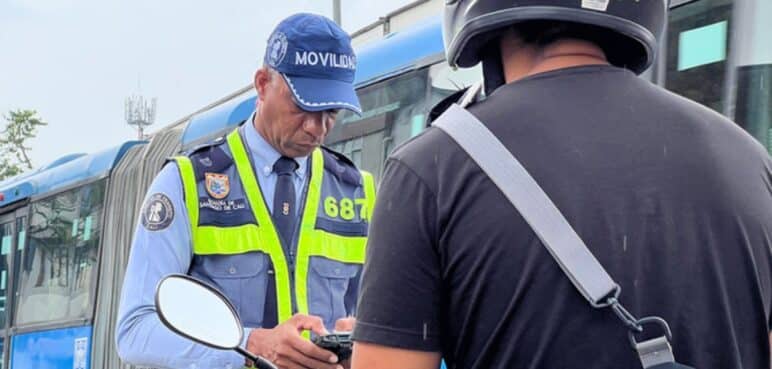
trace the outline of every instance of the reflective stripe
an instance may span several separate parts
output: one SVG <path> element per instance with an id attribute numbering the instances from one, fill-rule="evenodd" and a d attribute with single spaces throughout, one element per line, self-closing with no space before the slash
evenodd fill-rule
<path id="1" fill-rule="evenodd" d="M 299 233 L 296 261 L 295 276 L 295 294 L 298 313 L 308 315 L 308 305 L 307 282 L 310 255 L 308 246 L 317 243 L 317 233 L 315 226 L 318 208 L 321 196 L 321 191 L 324 174 L 324 160 L 323 155 L 320 149 L 316 149 L 312 155 L 311 177 L 306 197 L 306 201 Z M 310 338 L 309 331 L 304 331 L 303 337 Z"/>
<path id="2" fill-rule="evenodd" d="M 364 262 L 367 237 L 350 237 L 340 236 L 319 230 L 313 230 L 301 235 L 302 242 L 303 247 L 298 248 L 297 264 L 295 274 L 296 278 L 295 282 L 298 313 L 309 315 L 307 289 L 308 283 L 307 279 L 310 260 L 311 256 L 319 256 L 345 263 L 354 264 L 363 264 Z M 301 332 L 303 337 L 310 339 L 310 331 Z"/>
<path id="3" fill-rule="evenodd" d="M 191 231 L 194 254 L 199 255 L 234 255 L 254 251 L 269 252 L 260 238 L 260 234 L 258 226 L 251 224 L 233 227 L 198 226 L 199 212 L 197 185 L 192 164 L 188 157 L 180 156 L 174 158 L 178 166 L 183 183 L 185 202 L 191 226 Z"/>
<path id="4" fill-rule="evenodd" d="M 320 230 L 315 230 L 309 238 L 310 242 L 304 245 L 304 249 L 306 249 L 309 256 L 322 256 L 329 259 L 352 264 L 364 264 L 366 243 L 367 237 L 356 237 L 342 236 L 330 233 Z"/>
<path id="5" fill-rule="evenodd" d="M 196 229 L 198 225 L 199 217 L 198 197 L 195 176 L 192 164 L 189 158 L 184 156 L 179 156 L 174 158 L 178 167 L 182 181 L 184 193 L 184 199 L 188 212 L 189 221 L 190 221 L 192 241 L 194 249 L 194 253 L 197 244 L 196 239 Z"/>
<path id="6" fill-rule="evenodd" d="M 194 253 L 197 255 L 233 255 L 242 254 L 254 251 L 258 251 L 270 254 L 269 249 L 266 245 L 261 236 L 260 227 L 253 224 L 246 224 L 246 225 L 227 227 L 205 226 L 197 227 L 194 239 Z"/>
<path id="7" fill-rule="evenodd" d="M 364 191 L 366 199 L 367 209 L 367 216 L 368 224 L 370 220 L 373 213 L 376 198 L 375 191 L 375 186 L 373 176 L 369 172 L 365 171 L 360 171 L 362 176 Z"/>
<path id="8" fill-rule="evenodd" d="M 364 264 L 367 237 L 347 237 L 326 232 L 315 228 L 315 224 L 321 192 L 321 184 L 324 176 L 316 176 L 315 173 L 323 172 L 323 155 L 313 155 L 312 170 L 312 177 L 307 199 L 299 241 L 298 254 L 296 262 L 295 283 L 298 313 L 309 314 L 308 305 L 307 282 L 310 257 L 319 256 L 345 263 Z M 372 214 L 372 206 L 374 202 L 374 182 L 371 175 L 366 172 L 362 172 L 363 183 L 365 191 L 368 217 Z M 309 338 L 309 332 L 304 331 L 302 336 Z"/>
<path id="9" fill-rule="evenodd" d="M 292 304 L 291 291 L 288 267 L 280 241 L 273 225 L 271 217 L 264 203 L 263 197 L 238 130 L 235 130 L 227 136 L 227 142 L 231 151 L 239 176 L 255 218 L 258 224 L 257 232 L 260 243 L 259 247 L 265 250 L 270 257 L 275 272 L 276 294 L 276 303 L 278 314 L 278 324 L 288 320 L 292 315 Z M 242 245 L 240 247 L 250 247 Z"/>

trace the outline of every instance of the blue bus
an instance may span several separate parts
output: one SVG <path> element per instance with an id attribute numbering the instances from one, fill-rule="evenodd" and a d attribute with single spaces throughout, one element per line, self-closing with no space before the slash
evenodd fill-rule
<path id="1" fill-rule="evenodd" d="M 167 126 L 147 141 L 127 141 L 100 153 L 68 155 L 40 169 L 0 183 L 0 369 L 44 368 L 49 369 L 130 368 L 119 360 L 114 345 L 114 332 L 121 285 L 139 207 L 148 186 L 167 158 L 228 132 L 249 117 L 256 99 L 252 88 L 243 88 L 227 98 Z M 662 43 L 658 63 L 642 76 L 730 117 L 766 146 L 772 149 L 772 45 L 767 38 L 772 32 L 772 0 L 672 0 L 667 31 Z M 452 70 L 444 63 L 440 19 L 430 19 L 411 29 L 390 36 L 358 50 L 359 66 L 356 83 L 364 111 L 361 116 L 342 113 L 326 144 L 350 157 L 358 166 L 379 175 L 385 158 L 397 145 L 425 129 L 427 111 L 436 102 L 463 87 L 481 79 L 480 69 Z"/>

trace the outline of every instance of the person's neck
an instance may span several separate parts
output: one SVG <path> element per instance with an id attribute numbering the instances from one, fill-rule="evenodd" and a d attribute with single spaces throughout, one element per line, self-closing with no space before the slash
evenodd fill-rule
<path id="1" fill-rule="evenodd" d="M 261 120 L 260 115 L 260 111 L 259 108 L 253 116 L 251 124 L 253 129 L 267 142 L 273 146 L 270 139 L 268 135 L 268 133 L 263 125 L 259 123 Z"/>
<path id="2" fill-rule="evenodd" d="M 542 48 L 538 48 L 532 45 L 521 44 L 515 47 L 503 47 L 502 54 L 502 61 L 506 83 L 510 83 L 536 74 L 573 67 L 595 65 L 609 65 L 604 53 L 598 46 L 586 41 L 570 39 L 563 39 L 550 44 Z"/>

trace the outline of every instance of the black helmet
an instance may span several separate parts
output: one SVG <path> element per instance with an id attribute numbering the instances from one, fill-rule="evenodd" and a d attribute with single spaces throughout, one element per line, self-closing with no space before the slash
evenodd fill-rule
<path id="1" fill-rule="evenodd" d="M 443 29 L 447 60 L 452 67 L 471 67 L 484 59 L 481 50 L 491 39 L 491 32 L 523 22 L 540 20 L 549 21 L 563 21 L 587 25 L 610 31 L 609 37 L 610 45 L 602 45 L 610 63 L 641 73 L 652 64 L 656 51 L 658 38 L 664 26 L 669 0 L 446 0 Z"/>

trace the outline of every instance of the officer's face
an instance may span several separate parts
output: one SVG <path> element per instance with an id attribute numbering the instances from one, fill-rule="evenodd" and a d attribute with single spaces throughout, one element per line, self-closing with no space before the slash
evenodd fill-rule
<path id="1" fill-rule="evenodd" d="M 331 110 L 319 112 L 308 112 L 301 109 L 295 104 L 290 91 L 285 81 L 277 72 L 273 72 L 263 68 L 256 73 L 255 84 L 259 96 L 258 111 L 255 123 L 257 129 L 275 149 L 283 155 L 290 157 L 299 157 L 306 156 L 322 144 L 327 134 L 334 126 L 337 110 Z"/>

